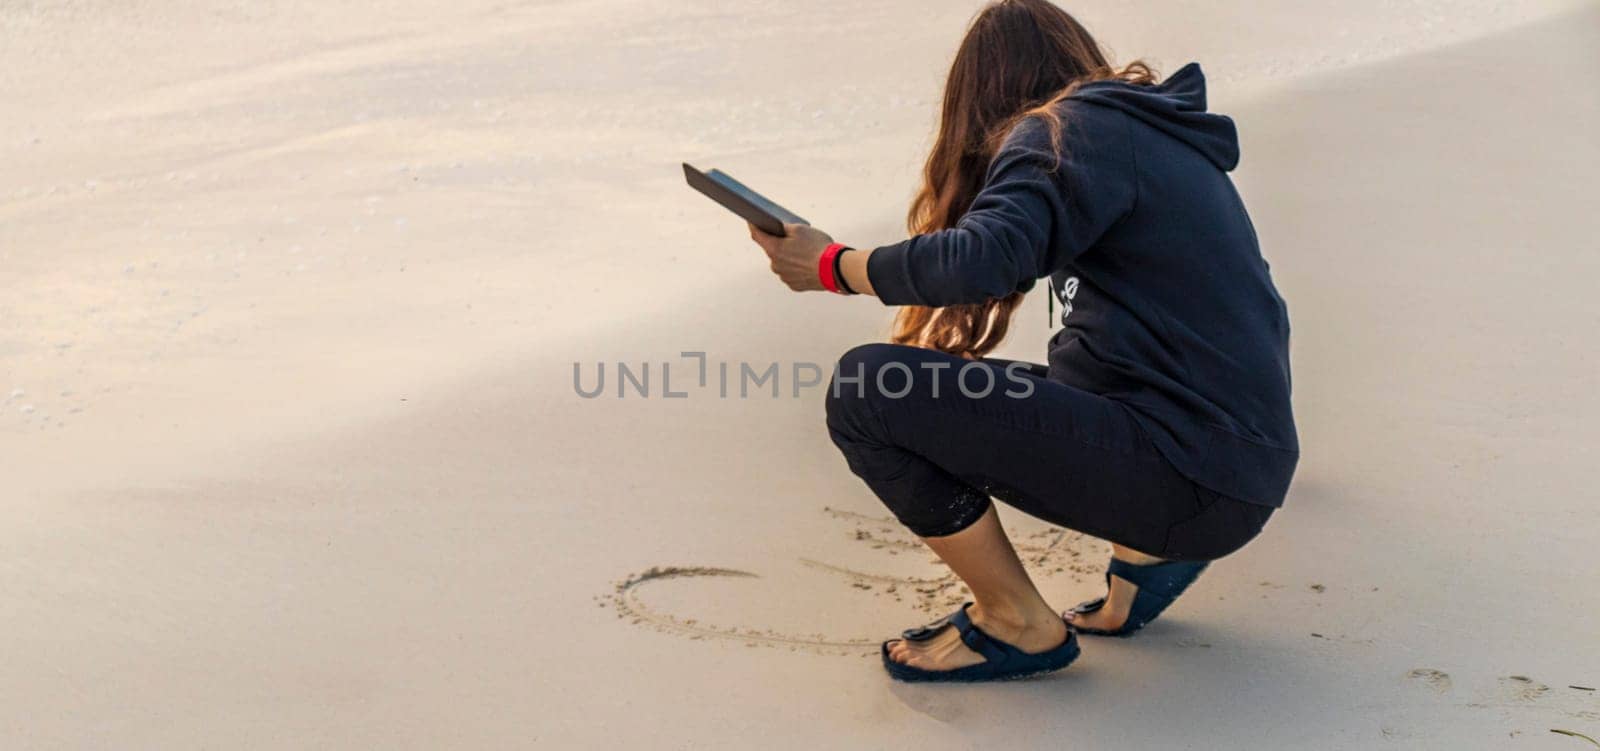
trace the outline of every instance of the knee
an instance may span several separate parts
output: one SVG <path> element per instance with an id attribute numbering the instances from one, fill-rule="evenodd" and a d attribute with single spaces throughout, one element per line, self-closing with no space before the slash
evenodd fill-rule
<path id="1" fill-rule="evenodd" d="M 841 356 L 836 364 L 828 386 L 826 401 L 827 424 L 831 430 L 853 437 L 862 437 L 863 430 L 874 421 L 877 410 L 874 405 L 885 389 L 899 390 L 902 384 L 887 382 L 895 381 L 902 371 L 909 377 L 910 367 L 904 367 L 907 347 L 883 343 L 871 343 L 854 347 Z"/>
<path id="2" fill-rule="evenodd" d="M 914 353 L 916 349 L 900 345 L 881 343 L 869 343 L 853 347 L 842 355 L 836 364 L 834 374 L 835 383 L 842 376 L 847 379 L 866 378 L 869 382 L 877 371 L 891 363 L 905 363 L 909 358 L 907 353 Z"/>

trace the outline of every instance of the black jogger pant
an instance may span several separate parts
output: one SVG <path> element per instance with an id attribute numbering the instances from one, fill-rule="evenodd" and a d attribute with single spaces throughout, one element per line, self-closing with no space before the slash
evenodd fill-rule
<path id="1" fill-rule="evenodd" d="M 1273 510 L 1217 494 L 1184 478 L 1164 459 L 1126 405 L 1043 377 L 1043 367 L 997 360 L 969 361 L 932 350 L 887 344 L 869 344 L 852 349 L 840 361 L 826 399 L 829 433 L 849 464 L 904 525 L 921 537 L 941 537 L 963 530 L 986 513 L 992 496 L 1040 519 L 1163 558 L 1211 561 L 1239 549 L 1260 531 Z"/>

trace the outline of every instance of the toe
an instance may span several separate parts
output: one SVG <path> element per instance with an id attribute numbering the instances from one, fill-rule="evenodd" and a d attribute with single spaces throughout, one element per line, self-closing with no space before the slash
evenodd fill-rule
<path id="1" fill-rule="evenodd" d="M 905 650 L 904 642 L 900 640 L 895 640 L 888 643 L 887 653 L 890 659 L 899 662 L 903 662 L 903 657 Z"/>

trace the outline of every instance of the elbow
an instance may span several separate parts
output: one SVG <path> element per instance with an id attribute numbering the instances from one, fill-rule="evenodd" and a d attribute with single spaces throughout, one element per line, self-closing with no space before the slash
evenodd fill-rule
<path id="1" fill-rule="evenodd" d="M 972 243 L 968 252 L 961 255 L 967 262 L 958 265 L 955 286 L 958 298 L 946 304 L 975 304 L 1007 296 L 1025 289 L 1033 276 L 1005 238 L 972 232 Z"/>
<path id="2" fill-rule="evenodd" d="M 1021 290 L 1024 285 L 1006 281 L 1009 277 L 985 275 L 971 279 L 969 283 L 962 284 L 958 294 L 951 300 L 942 304 L 948 305 L 961 304 L 979 304 L 995 299 L 1003 298 Z"/>

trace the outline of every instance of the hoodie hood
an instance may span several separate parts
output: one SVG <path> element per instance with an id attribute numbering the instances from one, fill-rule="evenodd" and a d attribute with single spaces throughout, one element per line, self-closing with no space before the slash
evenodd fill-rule
<path id="1" fill-rule="evenodd" d="M 1070 95 L 1068 99 L 1115 108 L 1195 148 L 1223 171 L 1231 171 L 1239 162 L 1239 148 L 1236 128 L 1230 117 L 1206 112 L 1205 78 L 1198 63 L 1190 63 L 1157 85 L 1136 85 L 1118 81 L 1098 81 L 1083 85 Z"/>

